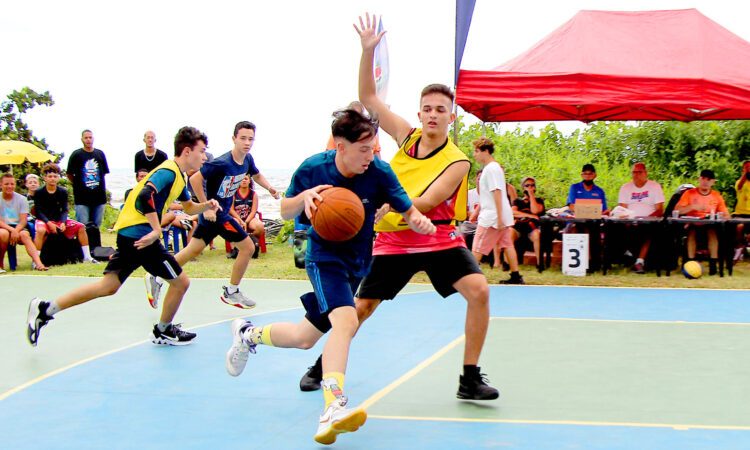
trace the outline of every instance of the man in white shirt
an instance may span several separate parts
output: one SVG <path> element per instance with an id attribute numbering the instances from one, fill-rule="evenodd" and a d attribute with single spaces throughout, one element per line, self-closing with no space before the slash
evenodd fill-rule
<path id="1" fill-rule="evenodd" d="M 649 179 L 645 164 L 638 162 L 632 168 L 632 181 L 625 184 L 620 188 L 618 199 L 618 205 L 635 212 L 636 217 L 662 217 L 665 198 L 660 184 Z M 631 270 L 640 274 L 645 273 L 643 264 L 651 244 L 651 235 L 641 229 L 630 238 L 641 243 L 638 257 Z"/>
<path id="2" fill-rule="evenodd" d="M 503 169 L 493 157 L 494 143 L 488 138 L 483 136 L 472 142 L 474 149 L 473 153 L 474 157 L 483 167 L 479 183 L 479 190 L 480 204 L 475 235 L 472 247 L 472 251 L 477 261 L 481 260 L 482 255 L 486 255 L 496 247 L 504 249 L 507 255 L 511 273 L 510 278 L 500 282 L 504 284 L 525 284 L 518 270 L 518 260 L 512 238 L 511 232 L 514 221 L 511 207 L 507 196 L 505 175 Z"/>

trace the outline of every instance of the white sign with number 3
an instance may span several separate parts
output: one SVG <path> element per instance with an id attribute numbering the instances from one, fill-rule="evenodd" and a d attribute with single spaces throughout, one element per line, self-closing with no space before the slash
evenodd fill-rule
<path id="1" fill-rule="evenodd" d="M 588 268 L 588 246 L 589 248 L 588 234 L 563 234 L 563 243 L 562 270 L 563 274 L 573 276 L 585 276 Z"/>

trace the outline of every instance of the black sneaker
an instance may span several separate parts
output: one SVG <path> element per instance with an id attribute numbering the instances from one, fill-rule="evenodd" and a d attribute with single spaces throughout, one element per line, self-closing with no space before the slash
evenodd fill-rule
<path id="1" fill-rule="evenodd" d="M 168 345 L 177 346 L 190 344 L 197 334 L 184 331 L 179 328 L 180 324 L 175 325 L 171 323 L 168 328 L 163 332 L 160 331 L 157 325 L 154 325 L 151 338 L 152 343 L 159 345 Z"/>
<path id="2" fill-rule="evenodd" d="M 32 346 L 37 346 L 38 339 L 41 328 L 54 318 L 46 313 L 49 304 L 36 297 L 30 301 L 27 316 L 27 339 Z"/>
<path id="3" fill-rule="evenodd" d="M 461 375 L 459 378 L 459 386 L 456 397 L 460 399 L 477 400 L 493 400 L 498 398 L 499 394 L 498 390 L 486 384 L 488 380 L 485 375 L 486 374 L 478 373 L 474 375 Z"/>
<path id="4" fill-rule="evenodd" d="M 308 371 L 304 374 L 300 381 L 300 390 L 306 392 L 319 390 L 321 388 L 322 376 L 322 354 L 316 361 L 313 366 L 308 367 Z"/>
<path id="5" fill-rule="evenodd" d="M 522 276 L 520 275 L 515 276 L 511 274 L 510 278 L 506 280 L 501 280 L 500 283 L 503 284 L 516 284 L 521 285 L 525 284 L 525 283 Z"/>
<path id="6" fill-rule="evenodd" d="M 232 248 L 232 249 L 226 257 L 228 259 L 236 259 L 238 255 L 238 250 L 235 246 L 235 248 Z"/>

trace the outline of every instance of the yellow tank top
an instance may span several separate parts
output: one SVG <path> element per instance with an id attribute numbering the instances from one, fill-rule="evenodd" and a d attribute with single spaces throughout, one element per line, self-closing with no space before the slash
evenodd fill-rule
<path id="1" fill-rule="evenodd" d="M 139 194 L 153 173 L 161 169 L 167 169 L 172 170 L 175 174 L 175 180 L 172 186 L 162 209 L 160 218 L 166 213 L 170 204 L 177 199 L 186 187 L 186 175 L 180 171 L 179 167 L 174 160 L 167 160 L 151 171 L 148 176 L 136 184 L 136 185 L 128 196 L 115 224 L 114 229 L 119 230 L 130 226 L 149 223 L 145 216 L 136 210 L 135 205 L 136 200 Z"/>
<path id="2" fill-rule="evenodd" d="M 452 164 L 459 161 L 469 161 L 468 157 L 448 138 L 445 147 L 436 153 L 424 159 L 419 159 L 409 154 L 409 150 L 415 145 L 422 135 L 422 129 L 415 129 L 401 146 L 390 163 L 391 167 L 410 198 L 418 197 Z M 428 212 L 427 216 L 432 219 L 443 220 L 462 220 L 466 219 L 467 197 L 468 173 L 463 178 L 459 187 L 456 192 L 451 215 L 447 217 L 436 217 Z M 405 230 L 409 228 L 401 215 L 391 211 L 374 227 L 377 232 Z"/>

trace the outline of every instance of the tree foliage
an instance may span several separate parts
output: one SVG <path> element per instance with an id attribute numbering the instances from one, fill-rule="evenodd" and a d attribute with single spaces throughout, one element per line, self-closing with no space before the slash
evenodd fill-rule
<path id="1" fill-rule="evenodd" d="M 689 123 L 655 121 L 631 123 L 627 122 L 597 122 L 588 127 L 565 136 L 552 124 L 539 131 L 518 126 L 514 130 L 501 133 L 498 124 L 488 123 L 465 126 L 460 117 L 456 124 L 459 130 L 457 144 L 472 160 L 472 141 L 483 134 L 495 142 L 495 157 L 505 169 L 507 178 L 520 192 L 520 181 L 528 175 L 536 178 L 538 194 L 544 198 L 547 208 L 564 206 L 570 185 L 580 181 L 581 167 L 586 163 L 595 164 L 597 171 L 596 183 L 605 190 L 609 207 L 616 205 L 620 186 L 632 179 L 630 172 L 632 165 L 637 162 L 645 163 L 651 179 L 660 183 L 668 200 L 679 185 L 686 183 L 696 184 L 700 169 L 713 169 L 716 175 L 715 189 L 722 193 L 730 209 L 736 202 L 734 184 L 741 174 L 742 161 L 750 158 L 750 121 L 697 121 Z M 475 161 L 470 175 L 472 179 L 479 167 Z"/>
<path id="2" fill-rule="evenodd" d="M 0 139 L 6 139 L 23 141 L 31 143 L 45 150 L 54 155 L 53 161 L 57 162 L 63 157 L 62 153 L 56 153 L 49 150 L 45 139 L 34 136 L 33 132 L 23 120 L 23 115 L 36 106 L 53 106 L 54 102 L 49 92 L 38 93 L 28 87 L 25 87 L 19 91 L 15 90 L 6 97 L 9 99 L 0 103 Z M 12 171 L 18 181 L 22 180 L 25 174 L 32 173 L 40 174 L 40 165 L 26 162 L 22 164 L 12 166 Z M 2 166 L 5 172 L 8 166 Z M 20 188 L 23 183 L 18 183 Z"/>

